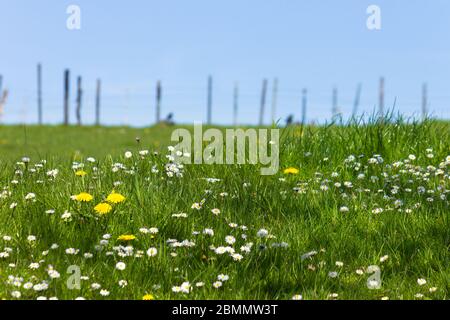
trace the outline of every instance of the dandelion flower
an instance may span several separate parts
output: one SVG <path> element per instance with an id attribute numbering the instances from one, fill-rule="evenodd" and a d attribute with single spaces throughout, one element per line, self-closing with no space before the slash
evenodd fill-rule
<path id="1" fill-rule="evenodd" d="M 111 211 L 112 209 L 111 205 L 107 203 L 100 203 L 94 207 L 94 209 L 97 213 L 101 215 L 105 215 Z"/>
<path id="2" fill-rule="evenodd" d="M 147 294 L 143 296 L 142 300 L 155 300 L 155 297 L 151 294 Z"/>
<path id="3" fill-rule="evenodd" d="M 290 167 L 284 170 L 284 174 L 298 174 L 299 172 L 299 170 L 298 169 L 293 167 Z"/>
<path id="4" fill-rule="evenodd" d="M 84 192 L 81 193 L 75 196 L 75 200 L 79 202 L 89 202 L 93 200 L 93 196 L 88 193 Z"/>
<path id="5" fill-rule="evenodd" d="M 83 176 L 88 175 L 86 174 L 88 173 L 83 170 L 79 170 L 75 172 L 75 175 L 81 177 L 85 177 Z"/>
<path id="6" fill-rule="evenodd" d="M 117 239 L 117 240 L 122 241 L 131 241 L 136 239 L 137 238 L 133 235 L 120 235 Z"/>
<path id="7" fill-rule="evenodd" d="M 106 200 L 111 203 L 115 204 L 123 202 L 126 198 L 122 195 L 113 191 L 111 194 L 109 194 Z"/>

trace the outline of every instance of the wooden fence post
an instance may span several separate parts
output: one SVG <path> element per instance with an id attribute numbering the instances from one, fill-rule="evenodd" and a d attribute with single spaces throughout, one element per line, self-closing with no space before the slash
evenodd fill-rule
<path id="1" fill-rule="evenodd" d="M 427 83 L 424 83 L 422 86 L 422 118 L 425 120 L 427 118 L 428 114 L 428 102 L 427 93 L 428 89 L 427 87 Z"/>
<path id="2" fill-rule="evenodd" d="M 384 77 L 382 77 L 380 78 L 379 87 L 379 112 L 381 117 L 384 118 L 384 104 L 385 86 L 385 82 Z"/>
<path id="3" fill-rule="evenodd" d="M 302 91 L 302 109 L 301 122 L 302 126 L 304 126 L 306 122 L 307 106 L 307 90 L 305 87 Z"/>
<path id="4" fill-rule="evenodd" d="M 263 81 L 262 88 L 260 104 L 260 113 L 259 122 L 259 126 L 262 126 L 264 122 L 265 103 L 266 101 L 267 83 L 267 79 L 264 79 Z"/>
<path id="5" fill-rule="evenodd" d="M 83 90 L 82 92 L 82 80 L 81 76 L 78 76 L 77 81 L 77 95 L 76 104 L 77 102 L 76 111 L 77 123 L 80 127 L 82 123 L 81 118 L 82 99 Z"/>
<path id="6" fill-rule="evenodd" d="M 211 125 L 212 121 L 212 107 L 213 91 L 212 93 L 213 87 L 213 80 L 212 76 L 209 76 L 208 79 L 208 85 L 207 104 L 207 124 L 210 125 Z"/>
<path id="7" fill-rule="evenodd" d="M 356 115 L 358 111 L 360 101 L 360 97 L 362 88 L 362 84 L 360 82 L 357 87 L 354 103 L 353 107 L 352 116 L 352 117 L 356 117 Z"/>
<path id="8" fill-rule="evenodd" d="M 276 119 L 276 110 L 277 104 L 278 86 L 278 80 L 276 77 L 273 82 L 272 101 L 272 115 L 271 113 L 272 119 L 272 123 L 275 123 Z"/>
<path id="9" fill-rule="evenodd" d="M 233 106 L 233 122 L 234 126 L 237 126 L 238 108 L 238 101 L 239 89 L 238 84 L 236 81 L 234 88 Z"/>
<path id="10" fill-rule="evenodd" d="M 42 107 L 42 67 L 40 63 L 37 66 L 37 94 L 38 114 L 38 124 L 41 125 L 42 125 L 42 112 L 43 114 Z"/>
<path id="11" fill-rule="evenodd" d="M 69 69 L 66 69 L 64 73 L 64 125 L 66 125 L 66 127 L 69 123 L 69 99 L 70 73 Z"/>
<path id="12" fill-rule="evenodd" d="M 100 115 L 101 97 L 101 79 L 97 79 L 96 84 L 96 122 L 95 120 L 96 126 L 98 126 L 100 125 Z"/>
<path id="13" fill-rule="evenodd" d="M 157 81 L 156 94 L 156 124 L 160 123 L 161 107 L 162 92 L 162 88 L 161 81 Z"/>
<path id="14" fill-rule="evenodd" d="M 332 120 L 334 120 L 338 114 L 338 91 L 337 87 L 333 87 L 332 96 Z"/>

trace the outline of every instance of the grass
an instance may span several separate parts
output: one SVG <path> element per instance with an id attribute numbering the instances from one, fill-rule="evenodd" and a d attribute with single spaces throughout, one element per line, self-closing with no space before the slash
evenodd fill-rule
<path id="1" fill-rule="evenodd" d="M 166 172 L 167 148 L 173 127 L 154 127 L 146 129 L 82 127 L 40 127 L 6 126 L 0 128 L 0 249 L 0 298 L 9 299 L 31 299 L 42 297 L 101 299 L 140 299 L 148 293 L 156 299 L 291 299 L 295 294 L 310 299 L 449 299 L 450 267 L 449 175 L 450 161 L 450 124 L 446 122 L 405 123 L 400 121 L 386 124 L 375 122 L 363 125 L 327 126 L 283 129 L 280 154 L 280 170 L 275 176 L 260 176 L 259 165 L 185 165 L 182 176 L 169 177 Z M 104 200 L 113 190 L 125 196 L 125 202 L 112 205 L 112 211 L 100 217 L 93 207 Z M 228 253 L 218 254 L 209 247 L 228 246 L 224 238 L 231 234 L 237 241 L 230 246 L 244 257 L 236 262 Z M 381 271 L 381 288 L 376 290 L 367 287 L 370 265 L 378 265 Z M 69 289 L 67 283 L 77 278 L 67 271 L 70 266 L 78 266 L 82 276 L 80 289 Z M 72 200 L 70 196 L 88 191 L 93 197 L 92 201 L 83 203 Z M 230 277 L 219 289 L 213 286 L 221 273 Z M 188 281 L 192 287 L 190 293 L 175 292 L 182 283 Z M 288 167 L 299 168 L 298 174 L 285 175 L 282 170 Z M 128 242 L 117 240 L 123 234 L 135 235 L 136 239 Z M 143 233 L 140 228 L 158 228 L 157 234 Z M 146 253 L 149 248 L 157 248 L 157 254 L 151 258 Z M 257 236 L 259 229 L 267 229 L 269 237 Z M 241 247 L 253 243 L 249 253 L 241 252 Z M 54 179 L 46 173 L 53 169 L 60 170 Z M 19 163 L 24 155 L 32 159 L 29 163 Z M 213 236 L 202 233 L 207 227 L 215 232 Z M 117 262 L 125 262 L 124 271 L 116 268 Z M 83 178 L 74 174 L 80 169 L 87 173 Z M 203 202 L 200 210 L 190 208 L 193 204 Z M 140 156 L 138 150 L 151 150 L 148 155 Z M 170 238 L 178 241 L 174 248 L 167 242 Z M 62 216 L 66 211 L 72 214 L 65 222 Z M 125 158 L 124 151 L 132 151 L 133 157 Z M 128 282 L 123 289 L 119 284 L 120 279 Z M 214 215 L 210 210 L 220 208 L 220 214 Z M 186 212 L 187 218 L 171 216 Z M 418 279 L 425 279 L 427 284 L 419 285 Z M 95 162 L 87 162 L 87 157 L 95 157 Z M 65 253 L 71 247 L 77 254 Z M 36 198 L 26 199 L 31 192 Z M 215 182 L 204 178 L 221 179 Z"/>

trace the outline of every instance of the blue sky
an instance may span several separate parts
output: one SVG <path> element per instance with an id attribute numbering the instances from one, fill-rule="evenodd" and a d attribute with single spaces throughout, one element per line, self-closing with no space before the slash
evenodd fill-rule
<path id="1" fill-rule="evenodd" d="M 43 85 L 44 121 L 50 123 L 62 122 L 63 72 L 66 67 L 72 71 L 71 121 L 75 121 L 75 76 L 83 75 L 85 96 L 83 108 L 83 123 L 94 122 L 95 79 L 99 76 L 103 82 L 102 119 L 104 123 L 143 126 L 155 122 L 155 82 L 160 79 L 163 83 L 163 115 L 173 112 L 177 121 L 186 123 L 206 119 L 206 83 L 209 73 L 214 76 L 214 92 L 213 121 L 222 124 L 232 123 L 232 101 L 233 84 L 238 81 L 240 89 L 239 123 L 257 123 L 262 79 L 269 79 L 269 89 L 266 122 L 270 122 L 271 85 L 274 77 L 279 78 L 279 87 L 277 116 L 284 118 L 291 113 L 298 119 L 301 113 L 301 88 L 308 88 L 308 120 L 323 121 L 331 117 L 331 90 L 335 84 L 339 91 L 339 105 L 345 117 L 350 114 L 357 84 L 362 82 L 361 111 L 371 112 L 377 104 L 378 78 L 383 75 L 386 79 L 386 107 L 392 106 L 396 98 L 396 108 L 407 115 L 420 113 L 422 82 L 428 83 L 430 109 L 438 117 L 450 119 L 450 2 L 445 0 L 417 1 L 348 0 L 344 1 L 256 0 L 172 1 L 134 0 L 126 1 L 86 0 L 72 1 L 52 0 L 0 0 L 0 72 L 10 93 L 3 120 L 7 123 L 36 123 L 36 63 L 43 63 Z M 371 3 L 381 7 L 381 31 L 371 31 L 366 28 L 366 9 Z M 81 7 L 81 30 L 71 31 L 66 28 L 66 8 L 73 3 Z"/>

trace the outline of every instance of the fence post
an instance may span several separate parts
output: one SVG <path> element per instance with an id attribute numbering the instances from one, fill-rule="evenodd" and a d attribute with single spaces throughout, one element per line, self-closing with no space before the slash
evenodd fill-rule
<path id="1" fill-rule="evenodd" d="M 338 91 L 337 87 L 333 87 L 332 96 L 332 119 L 333 121 L 336 117 L 338 113 Z"/>
<path id="2" fill-rule="evenodd" d="M 273 82 L 272 102 L 272 123 L 275 123 L 276 119 L 276 110 L 277 104 L 278 86 L 278 80 L 276 77 Z"/>
<path id="3" fill-rule="evenodd" d="M 428 89 L 427 87 L 427 83 L 424 83 L 422 86 L 422 118 L 425 120 L 427 118 L 428 114 L 428 104 L 427 93 Z"/>
<path id="4" fill-rule="evenodd" d="M 302 111 L 301 122 L 302 126 L 304 126 L 306 122 L 307 106 L 307 90 L 305 87 L 302 91 Z"/>
<path id="5" fill-rule="evenodd" d="M 66 69 L 64 73 L 64 124 L 66 127 L 69 123 L 69 88 L 70 82 L 69 84 L 70 78 L 70 73 L 69 69 Z"/>
<path id="6" fill-rule="evenodd" d="M 355 117 L 358 111 L 360 100 L 361 91 L 362 87 L 361 83 L 359 83 L 357 87 L 354 103 L 353 107 L 352 116 L 353 117 Z"/>
<path id="7" fill-rule="evenodd" d="M 42 67 L 40 63 L 37 66 L 37 94 L 38 114 L 38 124 L 41 125 L 42 125 Z"/>
<path id="8" fill-rule="evenodd" d="M 81 117 L 82 99 L 82 93 L 83 95 L 82 88 L 82 80 L 81 76 L 78 76 L 77 81 L 77 97 L 76 101 L 77 105 L 76 110 L 77 123 L 80 127 L 82 123 L 81 121 Z"/>
<path id="9" fill-rule="evenodd" d="M 381 117 L 384 118 L 384 105 L 385 83 L 384 77 L 382 77 L 380 78 L 379 87 L 379 112 Z"/>
<path id="10" fill-rule="evenodd" d="M 260 113 L 259 122 L 259 126 L 262 126 L 264 122 L 265 103 L 266 101 L 267 83 L 267 79 L 264 79 L 263 81 L 262 88 L 260 106 Z"/>
<path id="11" fill-rule="evenodd" d="M 156 124 L 160 123 L 161 107 L 162 92 L 162 88 L 161 81 L 157 81 L 156 94 Z"/>
<path id="12" fill-rule="evenodd" d="M 95 122 L 98 127 L 100 124 L 100 113 L 101 95 L 101 79 L 97 79 L 96 86 L 96 120 Z"/>
<path id="13" fill-rule="evenodd" d="M 238 101 L 239 89 L 238 84 L 236 81 L 234 88 L 233 108 L 233 122 L 234 126 L 237 126 L 238 108 Z"/>
<path id="14" fill-rule="evenodd" d="M 212 94 L 213 86 L 213 80 L 212 76 L 209 76 L 208 79 L 208 85 L 207 104 L 207 124 L 210 125 L 211 125 L 212 121 L 212 106 L 213 92 Z"/>

